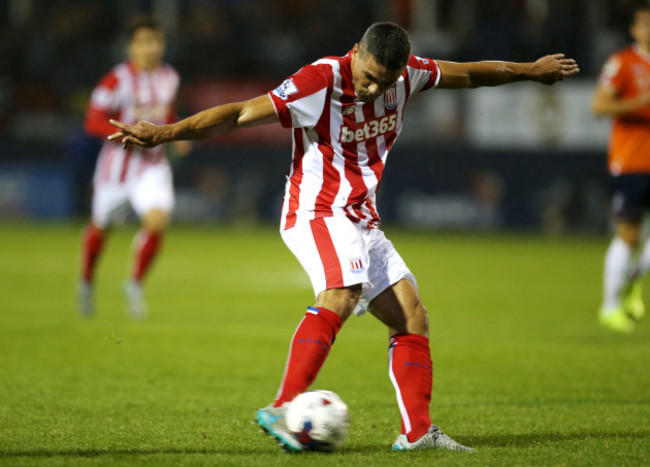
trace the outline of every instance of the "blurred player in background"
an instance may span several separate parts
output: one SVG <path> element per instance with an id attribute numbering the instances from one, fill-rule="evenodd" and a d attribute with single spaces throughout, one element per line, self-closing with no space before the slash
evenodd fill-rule
<path id="1" fill-rule="evenodd" d="M 258 424 L 282 443 L 287 450 L 302 450 L 296 438 L 287 431 L 284 419 L 287 403 L 313 383 L 342 324 L 353 313 L 359 315 L 368 310 L 389 328 L 389 374 L 396 392 L 402 423 L 401 433 L 393 444 L 393 450 L 439 449 L 465 451 L 469 449 L 444 434 L 430 420 L 429 409 L 433 377 L 428 335 L 429 331 L 427 312 L 419 297 L 415 278 L 380 228 L 375 196 L 384 168 L 388 152 L 402 129 L 403 114 L 407 100 L 418 92 L 437 87 L 453 89 L 500 85 L 522 80 L 530 80 L 550 84 L 580 71 L 574 61 L 560 54 L 545 56 L 533 63 L 486 62 L 464 63 L 444 62 L 410 55 L 410 38 L 405 30 L 393 23 L 376 23 L 369 28 L 360 41 L 344 57 L 326 57 L 302 68 L 273 91 L 248 101 L 228 104 L 208 109 L 173 125 L 156 126 L 143 121 L 134 126 L 112 121 L 121 130 L 110 136 L 110 140 L 122 140 L 125 147 L 151 147 L 171 140 L 198 139 L 239 129 L 278 121 L 293 133 L 293 159 L 287 180 L 281 224 L 282 238 L 310 276 L 317 302 L 308 308 L 292 339 L 283 378 L 274 403 L 258 411 L 256 418 Z"/>
<path id="2" fill-rule="evenodd" d="M 85 121 L 85 128 L 88 134 L 104 140 L 95 168 L 91 219 L 83 233 L 81 277 L 78 290 L 80 313 L 85 316 L 92 316 L 94 312 L 93 294 L 94 272 L 111 224 L 123 219 L 129 204 L 141 220 L 142 225 L 133 242 L 133 268 L 131 276 L 124 285 L 128 313 L 135 319 L 145 318 L 147 311 L 143 290 L 143 280 L 160 248 L 164 233 L 169 223 L 174 203 L 172 172 L 163 146 L 145 150 L 133 147 L 123 149 L 121 143 L 105 140 L 115 130 L 108 122 L 111 117 L 134 123 L 142 119 L 159 125 L 176 121 L 174 103 L 179 85 L 179 76 L 173 67 L 161 61 L 166 47 L 162 29 L 151 17 L 134 17 L 127 25 L 128 59 L 104 76 L 92 94 Z M 188 142 L 174 142 L 177 155 L 185 155 L 191 150 Z"/>
<path id="3" fill-rule="evenodd" d="M 593 110 L 596 115 L 605 115 L 613 117 L 609 148 L 608 168 L 611 175 L 612 197 L 612 208 L 615 219 L 615 234 L 606 253 L 604 264 L 604 298 L 599 313 L 599 322 L 608 329 L 628 333 L 633 331 L 635 324 L 646 312 L 642 297 L 642 278 L 650 268 L 650 242 L 647 238 L 640 249 L 643 216 L 650 207 L 650 5 L 645 3 L 634 10 L 629 31 L 635 43 L 611 55 L 604 66 L 594 94 Z"/>

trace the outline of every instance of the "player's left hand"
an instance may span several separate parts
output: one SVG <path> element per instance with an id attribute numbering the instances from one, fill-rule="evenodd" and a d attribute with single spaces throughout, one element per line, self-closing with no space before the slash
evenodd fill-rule
<path id="1" fill-rule="evenodd" d="M 533 76 L 534 80 L 544 84 L 551 85 L 558 81 L 564 80 L 565 78 L 576 74 L 580 72 L 579 66 L 574 59 L 566 58 L 564 54 L 559 53 L 542 57 L 533 63 L 531 73 Z"/>
<path id="2" fill-rule="evenodd" d="M 108 122 L 121 130 L 107 137 L 111 141 L 121 139 L 122 144 L 125 149 L 132 145 L 144 148 L 149 148 L 154 147 L 166 141 L 163 134 L 162 127 L 145 121 L 140 121 L 134 126 L 126 124 L 112 119 Z"/>

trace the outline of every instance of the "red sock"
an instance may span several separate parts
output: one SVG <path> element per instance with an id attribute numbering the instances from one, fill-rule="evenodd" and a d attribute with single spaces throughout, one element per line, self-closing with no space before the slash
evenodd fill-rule
<path id="1" fill-rule="evenodd" d="M 162 241 L 162 234 L 147 230 L 140 230 L 136 236 L 135 241 L 135 266 L 133 276 L 134 280 L 140 282 L 143 278 L 160 248 Z"/>
<path id="2" fill-rule="evenodd" d="M 82 277 L 87 282 L 92 282 L 94 274 L 95 265 L 104 245 L 105 237 L 102 231 L 97 228 L 94 225 L 90 224 L 84 229 L 82 241 Z"/>
<path id="3" fill-rule="evenodd" d="M 308 311 L 298 326 L 292 339 L 283 379 L 274 404 L 277 408 L 283 403 L 291 400 L 297 395 L 305 391 L 312 384 L 319 372 L 328 354 L 332 344 L 343 322 L 340 316 L 328 309 L 308 307 Z"/>
<path id="4" fill-rule="evenodd" d="M 390 339 L 389 354 L 389 374 L 395 389 L 402 421 L 402 434 L 406 434 L 409 442 L 415 441 L 427 432 L 431 424 L 429 409 L 433 379 L 433 371 L 428 339 L 424 336 L 403 333 L 395 335 Z"/>

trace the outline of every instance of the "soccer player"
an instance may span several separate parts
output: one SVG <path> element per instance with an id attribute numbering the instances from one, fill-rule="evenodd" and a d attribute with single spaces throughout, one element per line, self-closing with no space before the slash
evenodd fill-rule
<path id="1" fill-rule="evenodd" d="M 375 198 L 389 151 L 402 129 L 403 115 L 407 101 L 418 92 L 433 88 L 463 88 L 500 85 L 525 79 L 550 84 L 579 72 L 576 62 L 559 54 L 545 56 L 532 63 L 490 62 L 459 63 L 439 61 L 411 55 L 409 35 L 397 24 L 384 22 L 371 25 L 361 39 L 345 56 L 324 58 L 302 68 L 273 91 L 245 102 L 230 103 L 202 111 L 176 124 L 159 126 L 144 122 L 134 125 L 111 121 L 119 130 L 108 138 L 113 141 L 121 140 L 125 147 L 150 147 L 177 139 L 197 139 L 278 121 L 293 132 L 292 163 L 288 174 L 280 230 L 283 239 L 310 277 L 316 297 L 315 305 L 308 307 L 292 338 L 283 378 L 274 402 L 256 413 L 257 423 L 289 450 L 299 451 L 302 447 L 287 430 L 284 417 L 288 403 L 312 384 L 324 362 L 340 328 L 351 314 L 360 315 L 368 310 L 389 328 L 389 375 L 395 389 L 402 422 L 401 433 L 392 446 L 393 450 L 439 449 L 470 450 L 443 433 L 431 422 L 429 411 L 433 376 L 429 344 L 427 311 L 419 297 L 415 277 L 380 228 Z"/>
<path id="2" fill-rule="evenodd" d="M 636 322 L 646 313 L 642 297 L 642 278 L 650 268 L 650 240 L 646 239 L 640 249 L 641 226 L 643 215 L 650 207 L 650 5 L 646 4 L 634 10 L 629 30 L 635 43 L 611 55 L 604 65 L 593 99 L 593 112 L 599 116 L 607 115 L 613 118 L 609 147 L 608 167 L 611 177 L 612 199 L 612 210 L 615 217 L 615 234 L 607 250 L 604 263 L 604 298 L 599 313 L 599 323 L 610 330 L 626 333 L 633 332 Z"/>
<path id="3" fill-rule="evenodd" d="M 109 226 L 125 214 L 124 209 L 129 203 L 141 220 L 142 225 L 133 242 L 134 258 L 131 278 L 124 285 L 128 312 L 133 319 L 141 319 L 146 316 L 147 310 L 142 287 L 143 280 L 161 246 L 164 232 L 169 223 L 174 203 L 172 172 L 163 146 L 145 150 L 135 147 L 122 148 L 119 142 L 106 140 L 115 129 L 107 122 L 110 117 L 133 123 L 143 119 L 157 124 L 171 123 L 177 119 L 173 106 L 179 85 L 179 76 L 171 66 L 161 61 L 166 47 L 162 29 L 152 18 L 134 17 L 127 25 L 128 60 L 116 66 L 103 77 L 91 96 L 84 125 L 87 133 L 105 140 L 97 161 L 94 176 L 91 220 L 83 232 L 81 276 L 78 292 L 80 313 L 86 317 L 94 314 L 93 292 L 94 272 L 97 261 L 107 238 Z M 175 142 L 177 155 L 185 155 L 189 150 L 190 142 Z"/>

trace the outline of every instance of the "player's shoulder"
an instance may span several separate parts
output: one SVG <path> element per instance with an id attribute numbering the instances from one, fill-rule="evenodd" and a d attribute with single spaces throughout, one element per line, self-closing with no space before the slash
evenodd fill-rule
<path id="1" fill-rule="evenodd" d="M 407 63 L 407 68 L 425 69 L 429 69 L 433 66 L 434 68 L 436 65 L 434 60 L 430 58 L 424 57 L 419 56 L 414 54 L 410 54 L 409 59 Z"/>
<path id="2" fill-rule="evenodd" d="M 119 63 L 110 70 L 103 75 L 99 82 L 99 86 L 104 88 L 113 89 L 117 88 L 120 82 L 122 73 L 124 72 L 124 67 L 127 65 L 123 63 Z"/>
<path id="3" fill-rule="evenodd" d="M 333 61 L 324 58 L 302 67 L 293 77 L 302 82 L 308 82 L 313 86 L 330 86 L 333 81 L 333 77 L 337 70 L 338 65 Z"/>
<path id="4" fill-rule="evenodd" d="M 163 62 L 158 69 L 159 76 L 166 82 L 174 86 L 178 86 L 181 80 L 180 75 L 176 69 L 171 65 L 169 63 Z"/>
<path id="5" fill-rule="evenodd" d="M 325 56 L 313 62 L 312 65 L 317 66 L 321 66 L 333 68 L 342 66 L 343 62 L 349 61 L 349 56 Z"/>
<path id="6" fill-rule="evenodd" d="M 279 87 L 272 91 L 273 94 L 283 100 L 287 100 L 293 93 L 293 99 L 308 96 L 327 88 L 332 88 L 334 81 L 334 75 L 341 72 L 341 63 L 334 57 L 324 57 L 301 68 L 295 73 L 284 81 Z"/>
<path id="7" fill-rule="evenodd" d="M 634 45 L 630 45 L 614 51 L 608 58 L 607 62 L 615 61 L 624 64 L 639 60 L 639 56 Z"/>
<path id="8" fill-rule="evenodd" d="M 610 79 L 610 80 L 624 72 L 623 70 L 630 67 L 634 63 L 638 61 L 640 57 L 633 46 L 628 46 L 623 48 L 622 48 L 609 55 L 604 64 L 601 74 L 601 78 Z"/>
<path id="9" fill-rule="evenodd" d="M 341 66 L 341 61 L 336 57 L 323 57 L 310 64 L 303 67 L 309 73 L 323 77 L 329 77 L 340 70 Z"/>
<path id="10" fill-rule="evenodd" d="M 162 62 L 160 66 L 160 70 L 164 73 L 165 73 L 178 77 L 179 73 L 174 66 L 166 62 Z"/>

